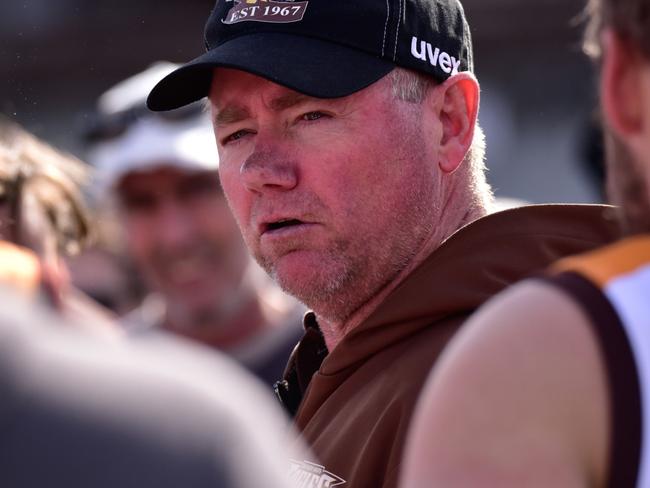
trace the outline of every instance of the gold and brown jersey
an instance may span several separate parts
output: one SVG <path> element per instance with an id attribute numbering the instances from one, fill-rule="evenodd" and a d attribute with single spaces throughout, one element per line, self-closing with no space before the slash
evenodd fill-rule
<path id="1" fill-rule="evenodd" d="M 610 487 L 650 487 L 650 450 L 647 445 L 650 438 L 650 235 L 630 238 L 596 251 L 562 260 L 553 266 L 549 281 L 571 296 L 581 307 L 588 318 L 599 341 L 607 374 L 612 417 L 610 456 Z"/>

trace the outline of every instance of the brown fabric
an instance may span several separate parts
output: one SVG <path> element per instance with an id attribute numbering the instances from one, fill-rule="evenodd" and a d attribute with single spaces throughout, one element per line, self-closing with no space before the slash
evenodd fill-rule
<path id="1" fill-rule="evenodd" d="M 289 372 L 294 371 L 294 378 L 314 374 L 294 420 L 319 460 L 307 460 L 324 466 L 324 470 L 345 480 L 346 484 L 332 485 L 359 488 L 391 488 L 396 486 L 403 445 L 414 406 L 421 388 L 439 354 L 452 336 L 471 313 L 489 298 L 511 284 L 541 270 L 560 257 L 585 251 L 613 241 L 618 233 L 616 224 L 606 218 L 609 207 L 582 205 L 541 205 L 508 210 L 481 219 L 456 232 L 398 287 L 363 324 L 350 334 L 325 358 L 316 373 L 313 361 L 305 361 L 302 344 L 296 349 Z M 297 391 L 300 387 L 286 378 L 288 391 Z"/>

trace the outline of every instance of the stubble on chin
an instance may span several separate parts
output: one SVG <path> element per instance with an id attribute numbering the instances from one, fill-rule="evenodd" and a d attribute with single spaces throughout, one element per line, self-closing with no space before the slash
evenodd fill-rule
<path id="1" fill-rule="evenodd" d="M 279 261 L 292 258 L 289 255 L 293 250 L 271 256 L 256 254 L 255 258 L 258 263 L 283 291 L 294 297 L 315 312 L 318 316 L 326 317 L 331 320 L 338 319 L 347 315 L 351 304 L 347 292 L 360 274 L 358 267 L 350 258 L 345 246 L 339 242 L 328 247 L 327 251 L 314 252 L 311 262 L 301 263 L 300 269 Z"/>
<path id="2" fill-rule="evenodd" d="M 410 236 L 398 240 L 378 254 L 369 255 L 364 241 L 352 243 L 348 242 L 337 242 L 329 245 L 326 251 L 322 251 L 319 256 L 314 258 L 308 269 L 303 268 L 302 272 L 285 268 L 267 256 L 255 256 L 259 264 L 285 292 L 293 296 L 316 313 L 320 320 L 324 320 L 330 323 L 343 323 L 382 289 L 393 281 L 411 262 L 419 246 L 414 246 L 414 240 Z"/>

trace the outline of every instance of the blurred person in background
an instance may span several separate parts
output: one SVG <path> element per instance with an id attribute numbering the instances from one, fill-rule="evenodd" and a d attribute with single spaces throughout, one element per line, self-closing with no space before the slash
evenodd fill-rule
<path id="1" fill-rule="evenodd" d="M 30 250 L 35 260 L 34 272 L 37 280 L 44 286 L 50 301 L 62 313 L 75 316 L 90 326 L 113 325 L 113 315 L 70 284 L 69 275 L 64 258 L 78 253 L 90 240 L 91 228 L 81 189 L 88 179 L 89 171 L 86 165 L 72 156 L 56 150 L 26 131 L 17 124 L 6 118 L 0 118 L 0 237 L 3 241 L 2 273 L 5 277 L 14 272 L 21 274 L 28 269 L 27 262 L 32 260 L 26 250 Z M 26 265 L 22 272 L 15 267 Z M 7 243 L 16 245 L 23 249 L 15 248 Z"/>
<path id="2" fill-rule="evenodd" d="M 133 267 L 131 261 L 122 253 L 121 249 L 115 249 L 105 242 L 94 240 L 93 244 L 78 254 L 70 257 L 66 260 L 71 282 L 88 296 L 120 317 L 129 313 L 140 305 L 146 293 L 139 274 Z M 102 221 L 96 222 L 101 225 Z"/>
<path id="3" fill-rule="evenodd" d="M 586 44 L 587 51 L 598 61 L 600 97 L 604 125 L 608 196 L 619 207 L 618 216 L 626 237 L 611 246 L 560 261 L 543 278 L 523 282 L 486 305 L 451 344 L 427 385 L 414 419 L 405 464 L 403 488 L 491 486 L 508 487 L 577 487 L 646 488 L 650 486 L 650 296 L 650 0 L 590 0 L 588 7 L 590 19 Z"/>
<path id="4" fill-rule="evenodd" d="M 85 135 L 89 144 L 89 160 L 97 169 L 97 190 L 113 200 L 130 256 L 152 292 L 139 308 L 125 317 L 125 323 L 134 331 L 160 327 L 227 352 L 268 383 L 273 383 L 281 377 L 288 356 L 302 334 L 301 326 L 302 310 L 295 301 L 282 293 L 257 268 L 249 257 L 222 191 L 217 170 L 219 161 L 208 115 L 199 103 L 161 116 L 149 112 L 145 105 L 146 97 L 153 85 L 177 66 L 170 63 L 157 63 L 146 70 L 118 84 L 100 97 L 96 120 Z"/>
<path id="5" fill-rule="evenodd" d="M 119 317 L 123 317 L 140 306 L 147 294 L 147 288 L 129 256 L 122 229 L 113 206 L 104 204 L 96 199 L 94 182 L 85 187 L 85 193 L 93 223 L 93 241 L 81 251 L 66 260 L 71 280 L 74 285 L 96 301 L 113 312 Z M 93 167 L 91 175 L 96 177 L 96 171 Z"/>

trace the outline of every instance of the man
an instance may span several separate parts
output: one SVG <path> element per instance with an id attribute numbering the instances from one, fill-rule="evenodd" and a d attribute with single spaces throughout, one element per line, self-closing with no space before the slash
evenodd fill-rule
<path id="1" fill-rule="evenodd" d="M 3 400 L 0 409 L 0 485 L 15 488 L 116 487 L 175 488 L 184 486 L 229 488 L 286 487 L 294 486 L 288 478 L 289 460 L 297 452 L 286 447 L 286 421 L 269 394 L 255 381 L 224 357 L 167 336 L 152 334 L 149 341 L 138 341 L 106 336 L 71 326 L 10 291 L 4 278 L 0 296 L 0 390 Z M 265 422 L 255 422 L 262 415 Z"/>
<path id="2" fill-rule="evenodd" d="M 170 63 L 157 63 L 144 72 L 120 83 L 100 97 L 97 121 L 87 135 L 93 144 L 90 159 L 98 168 L 99 188 L 116 198 L 118 211 L 117 216 L 123 227 L 129 254 L 155 295 L 150 296 L 141 307 L 127 317 L 126 322 L 136 329 L 159 327 L 228 352 L 271 386 L 281 376 L 288 356 L 300 337 L 302 309 L 263 279 L 252 264 L 222 192 L 217 172 L 219 162 L 207 114 L 197 105 L 159 117 L 145 109 L 145 98 L 153 84 L 176 67 Z"/>
<path id="3" fill-rule="evenodd" d="M 520 487 L 650 487 L 647 445 L 649 419 L 647 415 L 650 330 L 650 39 L 649 0 L 592 0 L 588 7 L 591 18 L 587 46 L 599 61 L 601 105 L 607 133 L 608 186 L 612 200 L 621 206 L 620 219 L 628 237 L 604 249 L 560 261 L 545 278 L 522 283 L 487 305 L 455 340 L 427 386 L 413 428 L 405 463 L 404 488 L 437 486 L 454 487 L 479 486 Z"/>
<path id="4" fill-rule="evenodd" d="M 415 400 L 433 362 L 453 333 L 478 306 L 503 287 L 568 252 L 589 248 L 608 239 L 611 231 L 598 223 L 602 208 L 541 206 L 488 216 L 491 197 L 484 175 L 482 139 L 476 124 L 480 89 L 473 74 L 470 35 L 461 5 L 455 0 L 429 0 L 338 2 L 314 0 L 253 5 L 219 0 L 206 26 L 207 53 L 164 79 L 149 95 L 150 109 L 169 109 L 209 95 L 220 154 L 220 179 L 249 250 L 274 279 L 314 311 L 305 318 L 306 335 L 296 350 L 278 392 L 318 459 L 319 472 L 332 478 L 327 486 L 395 487 L 406 433 Z M 308 473 L 315 469 L 311 459 L 298 468 Z"/>

